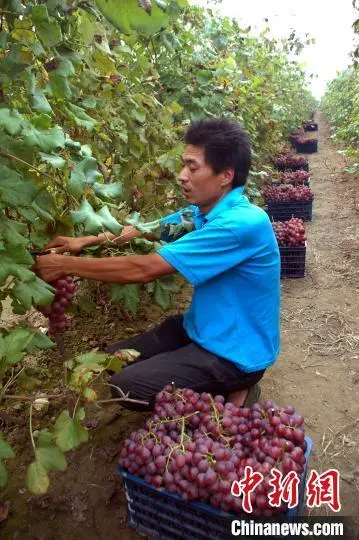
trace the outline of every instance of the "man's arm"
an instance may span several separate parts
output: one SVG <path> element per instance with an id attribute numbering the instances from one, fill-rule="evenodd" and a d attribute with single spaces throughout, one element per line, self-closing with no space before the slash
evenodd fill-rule
<path id="1" fill-rule="evenodd" d="M 65 275 L 70 275 L 77 276 L 82 278 L 121 284 L 142 283 L 147 283 L 163 276 L 175 273 L 176 269 L 168 263 L 159 254 L 101 258 L 82 258 L 53 254 L 37 257 L 35 271 L 44 281 L 51 282 Z"/>

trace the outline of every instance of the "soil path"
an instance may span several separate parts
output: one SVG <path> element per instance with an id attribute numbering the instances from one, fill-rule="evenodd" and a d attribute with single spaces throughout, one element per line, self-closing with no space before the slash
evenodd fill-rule
<path id="1" fill-rule="evenodd" d="M 262 386 L 262 398 L 271 398 L 281 405 L 293 404 L 306 419 L 307 433 L 315 440 L 309 467 L 322 471 L 332 468 L 339 469 L 341 476 L 342 515 L 356 516 L 359 525 L 359 407 L 358 400 L 359 378 L 359 211 L 359 186 L 353 177 L 344 173 L 345 161 L 332 145 L 329 126 L 319 116 L 319 153 L 309 156 L 312 185 L 315 194 L 313 220 L 308 226 L 308 246 L 306 275 L 304 279 L 282 281 L 282 350 L 278 361 L 265 375 Z M 4 497 L 12 501 L 13 510 L 1 531 L 2 538 L 28 540 L 135 540 L 139 536 L 127 526 L 126 503 L 121 481 L 114 474 L 119 449 L 124 438 L 144 422 L 141 414 L 125 412 L 118 418 L 112 418 L 110 410 L 92 431 L 90 442 L 71 454 L 67 471 L 53 476 L 49 493 L 42 497 L 32 497 L 24 488 L 25 466 L 16 466 L 15 481 Z M 124 324 L 137 333 L 165 316 L 158 309 L 150 305 L 142 314 L 148 318 Z M 102 321 L 90 316 L 95 332 L 104 339 L 113 333 L 113 324 L 102 314 Z M 17 437 L 18 448 L 23 439 L 23 457 L 29 462 L 29 456 L 24 428 L 19 425 Z M 73 334 L 75 344 L 89 329 L 85 320 L 81 322 Z M 178 303 L 175 311 L 182 310 L 186 301 Z M 325 516 L 326 510 L 322 508 L 314 512 Z"/>

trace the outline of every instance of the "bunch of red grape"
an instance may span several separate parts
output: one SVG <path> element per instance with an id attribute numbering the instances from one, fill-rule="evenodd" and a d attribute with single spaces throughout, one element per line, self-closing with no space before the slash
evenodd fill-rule
<path id="1" fill-rule="evenodd" d="M 227 511 L 242 512 L 242 498 L 231 495 L 232 482 L 242 480 L 246 466 L 250 466 L 253 471 L 263 474 L 263 480 L 250 495 L 254 515 L 268 516 L 287 511 L 285 503 L 278 508 L 270 507 L 268 495 L 272 488 L 269 483 L 271 469 L 275 467 L 285 475 L 290 471 L 300 474 L 304 471 L 306 445 L 302 416 L 296 413 L 293 407 L 281 408 L 270 401 L 248 407 L 239 408 L 229 402 L 225 403 L 223 396 L 212 396 L 206 393 L 197 393 L 190 389 L 178 389 L 167 385 L 156 397 L 154 414 L 147 419 L 144 427 L 132 433 L 125 442 L 120 454 L 119 465 L 131 473 L 139 476 L 157 488 L 165 488 L 168 492 L 180 494 L 184 500 L 200 500 Z"/>
<path id="2" fill-rule="evenodd" d="M 304 246 L 306 240 L 305 229 L 303 220 L 296 218 L 289 219 L 291 220 L 280 222 L 273 222 L 272 224 L 277 241 L 279 246 Z"/>
<path id="3" fill-rule="evenodd" d="M 280 154 L 274 161 L 275 166 L 279 168 L 286 168 L 297 167 L 301 166 L 308 165 L 308 160 L 306 156 L 297 155 L 292 153 L 286 150 Z"/>
<path id="4" fill-rule="evenodd" d="M 70 305 L 76 289 L 76 286 L 71 276 L 66 276 L 50 284 L 56 289 L 54 300 L 49 307 L 42 309 L 42 313 L 48 317 L 49 321 L 49 335 L 53 336 L 69 328 L 70 324 L 70 319 L 65 314 L 66 308 Z"/>
<path id="5" fill-rule="evenodd" d="M 299 170 L 295 171 L 289 172 L 284 172 L 280 173 L 280 179 L 281 183 L 286 184 L 290 184 L 295 186 L 298 185 L 302 185 L 307 182 L 308 182 L 310 177 L 310 173 L 303 170 Z"/>
<path id="6" fill-rule="evenodd" d="M 273 201 L 309 201 L 313 200 L 313 193 L 309 187 L 302 186 L 282 185 L 278 186 L 272 185 L 265 185 L 262 190 L 262 196 L 266 202 Z"/>

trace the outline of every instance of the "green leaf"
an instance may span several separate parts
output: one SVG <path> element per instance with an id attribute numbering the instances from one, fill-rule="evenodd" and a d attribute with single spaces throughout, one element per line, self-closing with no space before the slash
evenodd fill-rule
<path id="1" fill-rule="evenodd" d="M 5 487 L 8 481 L 8 474 L 5 465 L 0 460 L 0 487 Z"/>
<path id="2" fill-rule="evenodd" d="M 75 75 L 75 69 L 72 62 L 71 62 L 68 58 L 64 57 L 59 56 L 61 57 L 57 57 L 58 63 L 59 61 L 56 71 L 57 74 L 63 77 L 70 77 Z"/>
<path id="3" fill-rule="evenodd" d="M 47 473 L 43 466 L 37 460 L 29 466 L 27 471 L 26 482 L 28 487 L 31 492 L 37 495 L 41 495 L 46 493 L 50 485 L 50 481 Z"/>
<path id="4" fill-rule="evenodd" d="M 121 197 L 123 192 L 123 185 L 119 182 L 108 184 L 104 184 L 96 183 L 93 185 L 93 189 L 96 195 L 101 198 L 108 198 L 112 199 Z"/>
<path id="5" fill-rule="evenodd" d="M 0 431 L 0 460 L 5 459 L 10 459 L 15 457 L 15 454 L 10 445 L 4 440 L 3 435 Z"/>
<path id="6" fill-rule="evenodd" d="M 101 177 L 101 175 L 97 169 L 97 160 L 92 157 L 85 157 L 82 161 L 75 165 L 68 182 L 69 192 L 73 195 L 77 197 L 81 196 L 86 185 L 91 185 L 95 183 L 97 179 Z"/>
<path id="7" fill-rule="evenodd" d="M 122 285 L 112 284 L 110 287 L 110 296 L 112 302 L 117 303 L 123 300 L 124 306 L 128 310 L 134 315 L 136 315 L 138 310 L 140 299 L 140 286 L 137 284 Z"/>
<path id="8" fill-rule="evenodd" d="M 25 124 L 25 121 L 22 116 L 17 110 L 13 110 L 5 108 L 0 109 L 0 128 L 6 129 L 6 132 L 13 136 L 18 136 L 21 132 L 21 131 Z"/>
<path id="9" fill-rule="evenodd" d="M 95 363 L 99 364 L 105 362 L 108 356 L 106 353 L 100 353 L 96 351 L 90 351 L 92 352 L 85 353 L 81 355 L 76 356 L 76 359 L 75 357 L 77 363 L 83 365 L 87 365 Z"/>
<path id="10" fill-rule="evenodd" d="M 131 112 L 131 116 L 140 123 L 144 123 L 146 119 L 146 115 L 144 111 L 137 109 L 133 109 Z"/>
<path id="11" fill-rule="evenodd" d="M 12 169 L 0 164 L 0 197 L 3 203 L 12 207 L 25 206 L 29 206 L 37 196 L 39 190 L 32 179 L 25 180 L 21 174 Z"/>
<path id="12" fill-rule="evenodd" d="M 33 338 L 27 346 L 26 349 L 27 353 L 32 354 L 34 353 L 36 349 L 44 349 L 55 348 L 57 344 L 53 342 L 47 335 L 42 332 L 38 331 L 33 333 Z"/>
<path id="13" fill-rule="evenodd" d="M 52 446 L 53 444 L 53 435 L 45 428 L 39 432 L 37 439 L 37 443 L 39 447 L 45 447 Z"/>
<path id="14" fill-rule="evenodd" d="M 28 309 L 33 305 L 38 306 L 44 306 L 49 305 L 52 301 L 54 296 L 53 292 L 53 288 L 48 284 L 41 280 L 40 278 L 36 277 L 33 281 L 25 282 L 24 283 L 18 282 L 15 285 L 12 290 L 13 297 L 17 299 L 19 303 Z"/>
<path id="15" fill-rule="evenodd" d="M 102 230 L 106 230 L 119 235 L 123 227 L 113 217 L 107 207 L 103 207 L 97 214 L 85 198 L 77 211 L 71 213 L 71 219 L 75 225 L 83 225 L 85 232 L 93 234 Z"/>
<path id="16" fill-rule="evenodd" d="M 62 34 L 61 29 L 54 18 L 48 15 L 47 7 L 44 5 L 37 6 L 32 6 L 32 15 L 33 21 L 36 27 L 36 31 L 39 38 L 42 43 L 45 47 L 52 47 L 58 45 L 62 40 Z"/>
<path id="17" fill-rule="evenodd" d="M 80 422 L 84 417 L 84 409 L 79 409 L 76 413 L 74 418 L 71 418 L 67 410 L 62 411 L 55 424 L 54 429 L 54 434 L 56 442 L 59 448 L 64 452 L 68 451 L 78 446 L 83 442 L 87 442 L 88 438 L 88 431 L 81 426 Z"/>
<path id="18" fill-rule="evenodd" d="M 96 27 L 96 20 L 90 14 L 85 11 L 81 11 L 78 17 L 78 29 L 80 40 L 82 37 L 82 41 L 85 45 L 89 45 L 92 41 L 95 33 Z"/>
<path id="19" fill-rule="evenodd" d="M 5 49 L 6 47 L 8 37 L 8 33 L 4 31 L 0 31 L 0 49 Z"/>
<path id="20" fill-rule="evenodd" d="M 32 146 L 36 146 L 40 148 L 40 150 L 46 153 L 50 153 L 55 150 L 63 149 L 65 145 L 65 137 L 63 129 L 59 126 L 44 130 L 37 129 L 31 125 L 30 125 L 23 129 L 24 141 L 27 145 Z"/>
<path id="21" fill-rule="evenodd" d="M 86 113 L 84 109 L 76 105 L 69 103 L 64 109 L 70 117 L 74 120 L 77 125 L 86 129 L 90 132 L 93 130 L 97 123 L 97 121 L 91 117 Z"/>
<path id="22" fill-rule="evenodd" d="M 107 230 L 113 233 L 119 235 L 123 228 L 123 226 L 118 223 L 116 219 L 112 216 L 107 206 L 103 206 L 97 214 L 101 219 L 102 221 L 103 227 Z"/>
<path id="23" fill-rule="evenodd" d="M 67 467 L 67 465 L 65 457 L 58 447 L 54 446 L 44 446 L 37 449 L 35 453 L 37 462 L 48 472 L 52 470 L 60 471 L 64 471 Z"/>
<path id="24" fill-rule="evenodd" d="M 53 168 L 58 169 L 63 169 L 66 164 L 66 160 L 60 156 L 55 154 L 48 154 L 43 152 L 39 152 L 40 158 L 41 156 L 41 161 L 50 164 Z"/>
<path id="25" fill-rule="evenodd" d="M 90 313 L 96 309 L 96 305 L 93 301 L 90 295 L 86 294 L 82 294 L 78 299 L 78 305 L 81 311 L 83 311 L 87 313 Z"/>
<path id="26" fill-rule="evenodd" d="M 0 336 L 0 358 L 6 361 L 8 365 L 12 365 L 18 363 L 23 357 L 25 353 L 25 349 L 30 342 L 32 340 L 33 336 L 31 331 L 19 328 L 21 329 L 13 329 L 6 337 Z M 1 449 L 0 452 L 1 455 Z"/>
<path id="27" fill-rule="evenodd" d="M 49 73 L 49 82 L 46 88 L 47 92 L 50 92 L 55 97 L 59 99 L 65 100 L 69 100 L 72 98 L 73 92 L 67 77 L 63 77 L 55 71 Z"/>
<path id="28" fill-rule="evenodd" d="M 163 286 L 160 281 L 156 281 L 155 284 L 154 297 L 154 301 L 164 310 L 168 310 L 172 305 L 172 296 L 169 290 L 168 290 L 164 287 Z"/>
<path id="29" fill-rule="evenodd" d="M 120 4 L 117 0 L 96 0 L 96 4 L 102 13 L 117 29 L 126 34 L 130 34 L 136 32 L 147 35 L 153 34 L 166 27 L 169 21 L 167 16 L 157 5 L 152 4 L 151 16 L 147 14 L 138 4 L 138 0 L 122 0 Z"/>

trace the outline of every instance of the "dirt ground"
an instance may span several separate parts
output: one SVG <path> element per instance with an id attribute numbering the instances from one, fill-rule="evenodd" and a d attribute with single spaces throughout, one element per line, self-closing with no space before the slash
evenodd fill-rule
<path id="1" fill-rule="evenodd" d="M 359 356 L 359 180 L 344 173 L 345 160 L 331 143 L 329 126 L 319 116 L 319 152 L 309 156 L 312 186 L 315 196 L 312 222 L 308 224 L 308 247 L 305 279 L 282 280 L 282 350 L 276 364 L 266 372 L 262 385 L 262 398 L 273 398 L 280 405 L 293 404 L 306 419 L 306 430 L 314 442 L 309 466 L 321 472 L 333 467 L 341 472 L 341 515 L 353 516 L 359 530 L 359 407 L 358 400 L 359 378 L 358 360 Z M 1 429 L 7 431 L 19 457 L 15 462 L 8 462 L 11 481 L 1 500 L 10 502 L 10 512 L 0 531 L 1 538 L 29 540 L 133 540 L 140 537 L 127 527 L 126 504 L 122 483 L 115 473 L 119 450 L 125 437 L 144 422 L 140 413 L 122 412 L 119 417 L 114 414 L 117 408 L 112 405 L 106 409 L 93 408 L 90 412 L 90 441 L 68 455 L 68 468 L 64 473 L 52 474 L 49 494 L 39 497 L 32 496 L 24 487 L 25 466 L 32 460 L 27 427 L 21 424 L 22 405 L 16 405 L 9 412 L 12 416 L 6 420 L 0 418 Z M 111 342 L 145 329 L 166 316 L 160 309 L 148 303 L 143 306 L 137 320 L 124 317 L 118 307 L 109 309 L 103 301 L 96 313 L 76 319 L 68 337 L 68 347 L 71 352 L 82 352 L 104 341 Z M 40 381 L 47 381 L 62 370 L 57 351 L 43 354 L 39 363 L 34 362 L 33 371 Z M 189 300 L 186 287 L 172 312 L 182 311 Z M 318 515 L 327 515 L 324 508 L 312 512 Z M 58 411 L 49 410 L 55 417 Z"/>

